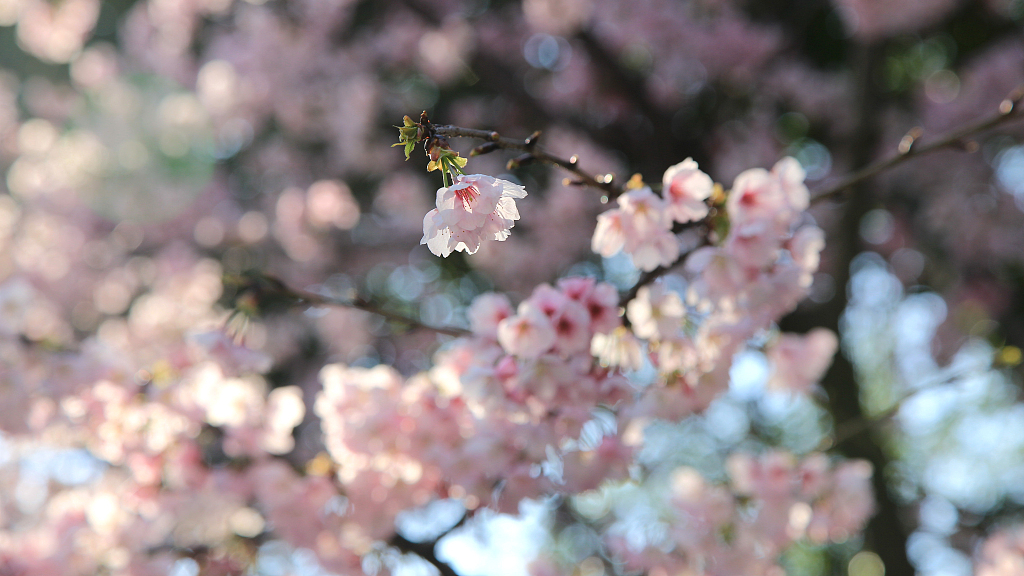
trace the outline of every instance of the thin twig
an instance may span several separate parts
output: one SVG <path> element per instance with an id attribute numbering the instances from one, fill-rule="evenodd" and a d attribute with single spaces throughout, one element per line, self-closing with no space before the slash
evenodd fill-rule
<path id="1" fill-rule="evenodd" d="M 615 182 L 613 174 L 608 174 L 595 176 L 581 169 L 576 156 L 566 159 L 560 158 L 551 154 L 536 144 L 537 134 L 526 140 L 519 140 L 503 137 L 498 132 L 483 130 L 471 129 L 448 125 L 432 125 L 433 129 L 437 135 L 444 137 L 453 137 L 472 138 L 486 141 L 501 149 L 514 150 L 523 152 L 537 161 L 556 166 L 572 173 L 579 179 L 578 184 L 589 186 L 602 191 L 612 200 L 622 193 L 621 187 Z"/>
<path id="2" fill-rule="evenodd" d="M 942 375 L 942 377 L 929 382 L 928 381 L 896 398 L 888 408 L 868 418 L 862 418 L 845 421 L 836 425 L 832 439 L 832 445 L 837 446 L 871 429 L 876 426 L 884 423 L 896 416 L 908 401 L 923 392 L 932 391 L 943 386 L 947 386 L 957 383 L 958 379 L 968 375 L 969 371 L 958 371 Z"/>
<path id="3" fill-rule="evenodd" d="M 913 158 L 946 148 L 959 148 L 971 151 L 977 149 L 977 143 L 968 141 L 971 137 L 1021 117 L 1024 110 L 1024 85 L 1013 90 L 1000 104 L 997 113 L 979 121 L 956 129 L 927 144 L 917 144 L 922 134 L 920 129 L 916 128 L 907 133 L 900 142 L 897 154 L 869 165 L 843 178 L 837 183 L 814 194 L 811 200 L 812 204 L 839 194 L 845 190 L 884 171 L 901 164 Z"/>
<path id="4" fill-rule="evenodd" d="M 289 288 L 291 293 L 302 302 L 316 306 L 330 306 L 352 308 L 378 315 L 389 320 L 407 324 L 410 328 L 428 330 L 456 337 L 471 335 L 470 331 L 462 328 L 446 326 L 433 326 L 399 313 L 384 309 L 379 306 L 368 301 L 359 296 L 349 299 L 342 298 Z"/>
<path id="5" fill-rule="evenodd" d="M 901 408 L 905 400 L 909 399 L 912 394 L 899 398 L 891 407 L 870 418 L 859 419 L 842 422 L 836 425 L 831 441 L 832 446 L 837 446 L 880 424 L 885 422 L 897 414 Z"/>
<path id="6" fill-rule="evenodd" d="M 700 248 L 711 245 L 710 235 L 712 230 L 712 221 L 716 214 L 715 209 L 702 220 L 675 225 L 672 231 L 674 235 L 698 226 L 703 226 L 705 230 L 701 234 L 701 238 L 697 244 L 682 252 L 676 260 L 667 266 L 660 266 L 650 271 L 644 272 L 637 281 L 620 299 L 620 306 L 625 307 L 637 294 L 642 287 L 653 282 L 669 270 L 680 264 L 690 254 Z M 628 326 L 628 318 L 626 321 Z"/>
<path id="7" fill-rule="evenodd" d="M 625 307 L 629 302 L 635 298 L 642 287 L 654 281 L 669 270 L 679 264 L 690 254 L 699 248 L 706 246 L 710 244 L 708 237 L 706 232 L 697 245 L 680 254 L 679 258 L 668 266 L 660 266 L 650 271 L 644 272 L 637 281 L 620 299 L 620 306 Z M 628 324 L 628 319 L 624 319 Z"/>

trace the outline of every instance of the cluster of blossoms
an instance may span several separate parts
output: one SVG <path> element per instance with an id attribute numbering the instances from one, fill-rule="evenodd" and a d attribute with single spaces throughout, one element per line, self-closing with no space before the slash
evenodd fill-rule
<path id="1" fill-rule="evenodd" d="M 441 497 L 457 498 L 470 510 L 485 506 L 512 512 L 522 499 L 550 493 L 578 494 L 597 489 L 613 493 L 638 484 L 637 470 L 630 471 L 645 421 L 656 411 L 644 406 L 644 394 L 633 387 L 616 366 L 601 366 L 591 354 L 592 342 L 623 337 L 617 292 L 612 285 L 589 278 L 564 278 L 557 286 L 541 285 L 515 309 L 505 295 L 490 293 L 476 297 L 468 313 L 473 334 L 439 352 L 430 371 L 406 380 L 389 367 L 366 369 L 332 365 L 320 374 L 324 387 L 316 403 L 340 484 L 351 505 L 343 521 L 347 547 L 366 552 L 375 540 L 386 539 L 397 513 Z M 684 523 L 691 528 L 674 530 L 672 544 L 627 542 L 612 524 L 606 532 L 608 548 L 635 569 L 685 566 L 711 574 L 724 574 L 738 561 L 753 574 L 768 574 L 784 547 L 804 537 L 819 543 L 844 539 L 857 530 L 871 513 L 870 466 L 860 461 L 832 467 L 824 456 L 812 456 L 799 463 L 789 455 L 770 453 L 759 458 L 736 456 L 731 462 L 732 488 L 712 485 L 694 470 L 679 470 L 669 492 L 652 495 L 652 504 L 675 510 L 667 526 Z M 642 290 L 627 312 L 638 336 L 666 342 L 686 332 L 686 309 L 679 296 L 660 283 Z M 692 395 L 676 387 L 675 395 Z M 692 531 L 694 521 L 704 528 Z"/>
<path id="2" fill-rule="evenodd" d="M 50 473 L 22 471 L 3 476 L 0 566 L 14 575 L 105 573 L 131 575 L 167 574 L 181 557 L 177 550 L 259 535 L 269 527 L 296 546 L 321 547 L 323 564 L 341 572 L 358 568 L 360 556 L 339 545 L 328 546 L 337 526 L 329 503 L 340 495 L 326 476 L 300 476 L 275 456 L 294 451 L 293 429 L 305 418 L 305 406 L 297 386 L 270 388 L 262 374 L 272 366 L 271 357 L 239 345 L 216 329 L 195 331 L 195 326 L 217 322 L 214 308 L 219 292 L 219 271 L 208 260 L 190 264 L 181 254 L 158 255 L 155 268 L 166 271 L 138 300 L 127 320 L 108 319 L 100 333 L 81 342 L 78 350 L 51 350 L 25 337 L 33 333 L 24 319 L 4 316 L 0 347 L 14 361 L 0 377 L 19 394 L 12 399 L 20 409 L 5 411 L 5 449 L 14 451 L 14 463 L 44 456 L 65 460 Z M 28 310 L 55 306 L 48 296 L 17 276 L 0 285 L 3 305 L 19 301 Z M 207 561 L 212 574 L 238 574 L 252 559 L 220 548 Z M 246 467 L 216 465 L 217 459 L 249 463 Z"/>
<path id="3" fill-rule="evenodd" d="M 592 250 L 605 257 L 610 257 L 622 251 L 630 255 L 635 265 L 642 270 L 650 271 L 660 266 L 670 266 L 680 255 L 679 241 L 672 232 L 673 224 L 699 221 L 708 215 L 709 207 L 706 202 L 712 195 L 714 187 L 711 178 L 700 170 L 692 158 L 686 160 L 666 170 L 663 179 L 663 196 L 659 197 L 649 187 L 644 186 L 628 191 L 617 199 L 619 208 L 600 214 L 592 241 Z"/>
<path id="4" fill-rule="evenodd" d="M 103 4 L 97 0 L 0 0 L 0 26 L 15 25 L 20 48 L 50 63 L 68 63 L 66 82 L 0 69 L 0 165 L 6 167 L 0 210 L 0 575 L 143 576 L 170 574 L 235 575 L 277 567 L 260 561 L 264 541 L 310 551 L 323 568 L 341 574 L 372 572 L 395 536 L 397 514 L 443 498 L 512 513 L 524 498 L 564 495 L 576 505 L 601 493 L 612 512 L 587 516 L 600 529 L 602 554 L 649 573 L 778 575 L 778 556 L 793 542 L 836 543 L 861 529 L 872 508 L 867 463 L 774 453 L 734 456 L 721 476 L 685 467 L 661 478 L 641 457 L 650 423 L 698 415 L 726 390 L 735 353 L 760 346 L 770 365 L 767 388 L 807 394 L 818 383 L 838 345 L 832 331 L 777 335 L 773 325 L 807 294 L 825 235 L 809 222 L 803 170 L 793 159 L 737 176 L 729 196 L 689 159 L 665 171 L 659 193 L 643 185 L 628 190 L 592 228 L 597 196 L 551 184 L 524 207 L 525 187 L 489 176 L 452 171 L 440 191 L 387 157 L 376 119 L 399 110 L 441 107 L 463 123 L 517 131 L 524 111 L 546 111 L 545 141 L 620 170 L 592 126 L 651 143 L 622 156 L 668 166 L 670 159 L 646 151 L 680 149 L 665 129 L 649 135 L 621 91 L 608 91 L 601 52 L 644 68 L 643 101 L 657 113 L 688 112 L 700 93 L 725 109 L 747 84 L 759 91 L 746 111 L 701 135 L 700 153 L 718 173 L 733 174 L 807 143 L 782 139 L 774 128 L 780 106 L 809 121 L 837 167 L 850 162 L 841 144 L 852 129 L 847 70 L 823 71 L 794 58 L 777 22 L 750 20 L 743 2 L 565 0 L 483 3 L 161 0 Z M 335 279 L 347 294 L 354 277 L 368 277 L 413 307 L 455 287 L 422 279 L 447 268 L 424 263 L 417 239 L 436 255 L 475 254 L 486 240 L 506 240 L 522 209 L 542 213 L 525 235 L 538 250 L 503 260 L 517 238 L 471 260 L 477 274 L 500 266 L 527 298 L 516 304 L 500 293 L 480 295 L 469 309 L 471 336 L 441 343 L 427 332 L 389 333 L 375 317 L 350 309 L 254 319 L 242 346 L 224 333 L 223 274 L 265 268 L 295 287 Z M 942 69 L 924 82 L 927 99 L 960 89 L 953 115 L 973 115 L 1020 80 L 1020 43 L 1016 39 L 985 58 L 974 77 Z M 944 20 L 958 2 L 835 1 L 855 42 L 918 29 Z M 1023 227 L 986 194 L 971 199 L 970 226 L 951 250 L 963 262 L 996 252 L 1017 262 L 1020 242 L 992 242 L 992 225 L 1017 239 Z M 624 251 L 641 270 L 676 269 L 623 303 L 616 288 L 592 278 L 551 278 L 590 255 L 588 247 L 605 257 Z M 980 548 L 979 576 L 1021 573 L 1021 530 L 1005 529 Z M 1013 154 L 998 153 L 995 166 L 981 164 L 934 185 L 951 211 L 963 212 L 963 191 L 1012 165 Z M 951 108 L 909 108 L 934 129 Z M 678 229 L 712 230 L 699 250 L 676 236 Z M 993 0 L 964 15 L 1009 13 L 1011 1 Z M 514 98 L 480 99 L 480 95 L 524 79 Z M 94 29 L 119 32 L 115 46 L 89 37 Z M 628 523 L 638 517 L 651 532 L 639 539 Z M 407 257 L 383 283 L 378 272 Z M 955 162 L 927 176 L 942 181 Z M 891 130 L 910 120 L 900 109 Z M 484 90 L 451 89 L 480 81 Z"/>
<path id="5" fill-rule="evenodd" d="M 588 278 L 565 278 L 555 287 L 543 283 L 515 308 L 504 295 L 486 294 L 477 298 L 468 312 L 474 338 L 443 353 L 430 375 L 439 389 L 457 395 L 476 418 L 531 418 L 534 434 L 550 425 L 532 459 L 532 468 L 560 485 L 578 464 L 573 452 L 555 448 L 584 443 L 586 414 L 600 403 L 613 413 L 614 430 L 625 430 L 620 440 L 615 432 L 601 440 L 605 452 L 619 455 L 618 474 L 605 471 L 604 482 L 622 478 L 637 434 L 651 416 L 676 420 L 704 409 L 726 389 L 733 355 L 806 296 L 824 242 L 821 230 L 811 225 L 797 226 L 809 196 L 800 164 L 787 157 L 770 170 L 754 169 L 741 173 L 723 206 L 732 226 L 717 245 L 698 249 L 685 260 L 685 277 L 671 276 L 640 288 L 626 307 L 629 329 L 621 323 L 617 290 Z M 766 574 L 777 568 L 778 554 L 803 537 L 818 543 L 844 540 L 861 528 L 871 512 L 870 464 L 852 461 L 833 468 L 822 454 L 799 461 L 787 454 L 772 452 L 758 458 L 736 455 L 730 462 L 731 487 L 712 485 L 692 468 L 676 471 L 667 493 L 650 495 L 653 505 L 674 510 L 660 539 L 637 540 L 623 536 L 614 521 L 605 531 L 606 545 L 632 569 L 676 569 L 708 574 Z M 677 264 L 679 245 L 671 231 L 672 222 L 690 222 L 707 217 L 714 184 L 690 159 L 665 172 L 665 200 L 643 186 L 621 195 L 618 208 L 600 216 L 594 242 L 595 251 L 625 249 L 644 270 Z M 806 392 L 823 376 L 838 345 L 834 333 L 820 328 L 804 336 L 782 334 L 769 340 L 765 350 L 772 366 L 769 388 Z M 655 384 L 640 390 L 630 387 L 615 373 L 641 368 L 647 357 L 660 374 Z M 439 466 L 432 462 L 442 477 L 462 468 L 452 461 Z M 535 563 L 535 573 L 559 573 L 553 564 Z M 563 406 L 561 410 L 542 417 L 539 406 Z M 595 482 L 570 482 L 577 492 Z M 487 443 L 479 430 L 473 430 L 474 443 Z M 444 424 L 431 424 L 428 435 L 446 429 Z M 370 427 L 379 445 L 380 428 Z M 621 487 L 636 486 L 642 475 Z M 504 461 L 505 472 L 518 467 Z M 458 486 L 482 484 L 468 479 Z M 450 413 L 448 428 L 459 419 Z M 601 490 L 615 492 L 614 482 Z M 426 444 L 451 444 L 436 439 Z"/>
<path id="6" fill-rule="evenodd" d="M 625 309 L 632 331 L 621 331 L 594 340 L 594 352 L 607 364 L 636 369 L 642 364 L 642 338 L 664 384 L 682 384 L 683 395 L 674 387 L 649 387 L 646 408 L 661 416 L 677 418 L 704 408 L 727 388 L 732 356 L 807 295 L 824 243 L 824 233 L 814 225 L 799 225 L 801 212 L 807 207 L 809 195 L 801 167 L 793 158 L 782 159 L 771 171 L 756 168 L 740 173 L 724 205 L 730 228 L 718 245 L 698 248 L 685 258 L 682 276 L 668 274 L 653 284 L 641 287 Z M 820 328 L 806 336 L 782 335 L 769 341 L 766 352 L 774 365 L 770 388 L 806 392 L 822 377 L 838 345 L 834 333 Z M 688 161 L 667 170 L 665 190 L 676 206 L 673 219 L 682 211 L 680 198 L 692 198 L 681 191 L 697 188 L 710 192 L 713 185 Z M 621 207 L 631 203 L 620 199 L 620 207 L 602 215 L 606 222 L 633 222 L 637 219 Z M 707 206 L 693 201 L 685 213 L 694 216 L 707 213 Z M 658 203 L 666 203 L 645 188 L 628 192 Z M 599 229 L 594 242 L 603 246 L 610 228 Z M 653 217 L 644 216 L 640 221 L 651 222 Z"/>
<path id="7" fill-rule="evenodd" d="M 476 301 L 470 311 L 474 332 L 482 336 L 496 338 L 507 352 L 520 358 L 535 359 L 549 351 L 566 357 L 590 350 L 593 335 L 607 333 L 621 325 L 618 312 L 618 292 L 611 284 L 595 282 L 593 278 L 566 278 L 559 281 L 557 289 L 545 283 L 535 288 L 530 298 L 520 303 L 514 316 L 508 299 L 498 294 Z"/>
<path id="8" fill-rule="evenodd" d="M 773 451 L 756 456 L 735 453 L 727 462 L 728 483 L 711 482 L 695 468 L 679 467 L 657 482 L 608 484 L 578 497 L 575 506 L 580 513 L 603 526 L 608 546 L 629 570 L 718 576 L 781 573 L 777 561 L 779 554 L 795 542 L 808 541 L 816 545 L 845 541 L 858 531 L 874 511 L 870 488 L 871 466 L 863 461 L 832 464 L 826 456 L 817 452 L 799 459 L 788 453 Z M 534 561 L 530 569 L 534 575 L 561 574 L 562 559 L 551 555 Z"/>
<path id="9" fill-rule="evenodd" d="M 177 549 L 268 531 L 292 545 L 312 550 L 325 567 L 345 573 L 385 547 L 400 512 L 443 498 L 456 498 L 470 511 L 486 506 L 513 513 L 524 498 L 579 494 L 610 482 L 644 480 L 635 458 L 650 418 L 679 418 L 703 409 L 724 389 L 732 354 L 804 295 L 821 244 L 795 242 L 807 229 L 793 230 L 797 211 L 767 210 L 738 219 L 733 231 L 771 221 L 773 255 L 752 262 L 731 235 L 687 259 L 686 280 L 670 278 L 641 288 L 625 310 L 631 327 L 623 325 L 619 293 L 611 284 L 580 276 L 538 286 L 516 307 L 504 294 L 481 294 L 467 310 L 472 334 L 442 348 L 430 369 L 407 378 L 385 365 L 370 369 L 331 364 L 322 370 L 314 410 L 321 422 L 326 453 L 310 461 L 305 476 L 274 457 L 294 452 L 293 429 L 305 419 L 303 392 L 296 386 L 271 387 L 262 375 L 274 364 L 270 357 L 237 344 L 218 331 L 193 327 L 218 323 L 219 269 L 213 262 L 171 252 L 151 267 L 165 271 L 148 283 L 124 281 L 137 292 L 126 320 L 107 319 L 98 338 L 82 344 L 89 365 L 68 371 L 50 352 L 18 353 L 24 363 L 12 373 L 39 379 L 16 387 L 21 419 L 4 425 L 9 432 L 74 426 L 76 441 L 112 467 L 92 486 L 64 490 L 66 498 L 52 500 L 51 521 L 3 542 L 6 558 L 19 547 L 39 552 L 19 557 L 18 570 L 43 574 L 57 561 L 89 571 L 99 566 L 132 574 L 159 573 L 173 563 Z M 433 249 L 476 251 L 485 231 L 510 228 L 522 188 L 489 177 L 457 175 L 438 195 Z M 3 285 L 4 327 L 9 345 L 24 348 L 21 337 L 71 340 L 58 323 L 36 337 L 52 305 L 28 281 L 16 277 Z M 828 342 L 813 336 L 781 336 L 768 348 L 781 386 L 806 390 L 827 366 Z M 704 556 L 752 555 L 735 540 L 704 541 Z M 650 360 L 661 374 L 656 384 L 640 389 L 625 375 Z M 75 551 L 39 547 L 37 541 L 68 538 L 93 544 Z M 608 531 L 608 548 L 628 560 L 639 554 Z M 214 554 L 205 562 L 235 569 L 247 563 L 243 557 Z M 716 274 L 722 265 L 741 270 L 727 292 Z M 743 206 L 756 205 L 772 186 L 751 191 Z M 719 267 L 692 264 L 712 249 Z M 132 496 L 120 502 L 113 498 L 115 484 Z M 770 567 L 782 544 L 761 555 Z M 153 516 L 165 519 L 157 528 L 142 529 Z M 243 467 L 217 465 L 216 458 L 247 464 Z M 112 288 L 98 288 L 96 294 L 119 294 Z M 803 186 L 773 175 L 768 180 Z M 871 502 L 866 489 L 856 501 Z"/>
<path id="10" fill-rule="evenodd" d="M 613 432 L 577 442 L 599 406 L 614 406 L 630 397 L 627 380 L 594 365 L 585 348 L 592 334 L 590 312 L 581 302 L 590 302 L 596 326 L 618 318 L 593 294 L 606 291 L 592 279 L 578 278 L 562 282 L 563 292 L 549 287 L 540 291 L 553 314 L 562 313 L 571 306 L 553 295 L 576 294 L 583 317 L 573 319 L 581 324 L 556 336 L 548 318 L 534 320 L 533 330 L 548 330 L 547 349 L 526 358 L 507 354 L 497 341 L 516 319 L 506 297 L 488 293 L 477 298 L 470 310 L 475 336 L 457 341 L 439 353 L 433 368 L 407 380 L 388 367 L 364 369 L 331 364 L 320 373 L 325 390 L 317 396 L 316 411 L 323 423 L 329 451 L 338 468 L 338 478 L 352 504 L 354 534 L 358 525 L 367 541 L 387 537 L 397 513 L 441 497 L 459 498 L 469 510 L 488 505 L 504 511 L 516 511 L 520 500 L 553 492 L 573 493 L 596 486 L 603 478 L 623 478 L 633 451 Z M 557 349 L 559 342 L 574 347 Z"/>
<path id="11" fill-rule="evenodd" d="M 980 547 L 979 559 L 975 571 L 976 576 L 1009 576 L 1024 573 L 1024 528 L 1018 525 L 1004 528 L 990 536 Z"/>

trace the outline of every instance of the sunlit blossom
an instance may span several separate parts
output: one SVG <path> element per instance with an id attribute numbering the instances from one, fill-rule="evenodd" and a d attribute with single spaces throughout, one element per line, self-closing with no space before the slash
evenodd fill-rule
<path id="1" fill-rule="evenodd" d="M 454 184 L 449 187 L 442 187 L 437 191 L 436 208 L 427 213 L 423 221 L 423 237 L 419 244 L 426 244 L 434 255 L 446 257 L 455 250 L 475 254 L 484 240 L 494 240 L 503 241 L 509 237 L 511 229 L 520 216 L 514 200 L 524 198 L 527 194 L 524 187 L 511 182 L 484 175 L 458 175 Z"/>
<path id="2" fill-rule="evenodd" d="M 709 210 L 706 200 L 711 196 L 714 184 L 710 177 L 699 169 L 697 163 L 690 158 L 667 169 L 663 177 L 663 195 L 667 202 L 667 213 L 673 220 L 683 223 L 702 219 L 708 214 Z"/>

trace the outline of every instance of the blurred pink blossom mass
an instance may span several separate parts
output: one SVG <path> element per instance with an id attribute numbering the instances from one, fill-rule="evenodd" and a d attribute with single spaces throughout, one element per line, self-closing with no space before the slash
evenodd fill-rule
<path id="1" fill-rule="evenodd" d="M 1022 367 L 1024 363 L 1024 130 L 1020 121 L 1024 75 L 1020 1 L 480 0 L 0 0 L 0 576 L 386 574 L 586 576 L 830 576 L 1019 576 L 1024 573 Z"/>

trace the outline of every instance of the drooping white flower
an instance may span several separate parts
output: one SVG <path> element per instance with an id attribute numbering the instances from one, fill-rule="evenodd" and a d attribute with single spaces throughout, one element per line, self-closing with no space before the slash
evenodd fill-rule
<path id="1" fill-rule="evenodd" d="M 524 198 L 527 194 L 524 188 L 511 182 L 484 175 L 459 175 L 451 187 L 442 187 L 437 192 L 436 207 L 424 216 L 424 235 L 420 243 L 426 244 L 434 255 L 446 257 L 454 251 L 463 251 L 473 255 L 485 239 L 502 241 L 508 238 L 511 229 L 520 217 L 514 200 Z"/>

